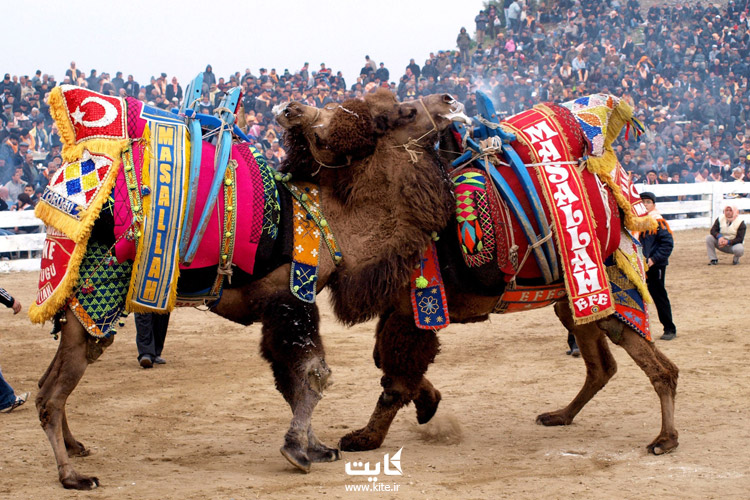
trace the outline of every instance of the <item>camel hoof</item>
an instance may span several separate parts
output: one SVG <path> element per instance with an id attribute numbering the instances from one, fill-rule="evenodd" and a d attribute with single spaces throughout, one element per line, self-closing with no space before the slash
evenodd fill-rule
<path id="1" fill-rule="evenodd" d="M 61 479 L 62 484 L 65 489 L 86 490 L 91 490 L 98 487 L 100 485 L 99 481 L 97 477 L 89 477 L 77 475 L 69 478 Z"/>
<path id="2" fill-rule="evenodd" d="M 536 418 L 536 423 L 541 425 L 548 426 L 555 426 L 570 425 L 572 422 L 572 420 L 564 417 L 561 413 L 554 412 L 547 413 L 541 414 Z"/>
<path id="3" fill-rule="evenodd" d="M 66 444 L 67 452 L 69 457 L 85 457 L 90 455 L 91 453 L 90 449 L 85 448 L 85 446 L 81 443 L 76 441 L 75 446 L 70 446 L 69 448 Z"/>
<path id="4" fill-rule="evenodd" d="M 298 449 L 288 446 L 283 446 L 280 450 L 281 454 L 294 466 L 305 473 L 309 473 L 311 469 L 311 462 L 305 453 Z"/>
<path id="5" fill-rule="evenodd" d="M 441 398 L 441 393 L 437 390 L 432 391 L 422 390 L 417 398 L 413 400 L 417 411 L 417 420 L 419 424 L 425 424 L 430 421 L 437 411 Z"/>
<path id="6" fill-rule="evenodd" d="M 359 430 L 353 431 L 343 436 L 339 442 L 339 449 L 343 451 L 367 451 L 379 448 L 382 443 L 383 439 L 373 438 L 364 428 Z"/>
<path id="7" fill-rule="evenodd" d="M 338 449 L 323 446 L 319 447 L 313 448 L 308 448 L 307 453 L 308 457 L 311 462 L 316 463 L 331 462 L 341 460 L 341 453 Z"/>
<path id="8" fill-rule="evenodd" d="M 661 455 L 666 454 L 672 451 L 677 448 L 678 444 L 677 438 L 663 437 L 658 438 L 647 447 L 647 450 L 651 453 L 655 455 Z"/>

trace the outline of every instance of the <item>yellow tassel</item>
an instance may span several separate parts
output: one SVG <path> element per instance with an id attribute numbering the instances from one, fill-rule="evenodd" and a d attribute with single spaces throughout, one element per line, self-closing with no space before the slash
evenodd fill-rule
<path id="1" fill-rule="evenodd" d="M 604 154 L 600 157 L 589 156 L 586 161 L 588 170 L 598 176 L 611 190 L 618 205 L 624 213 L 624 224 L 629 231 L 647 231 L 656 229 L 655 220 L 649 216 L 638 217 L 632 213 L 629 200 L 624 196 L 620 187 L 613 179 L 613 173 L 617 163 L 617 157 L 611 145 L 620 134 L 623 128 L 633 117 L 633 109 L 625 100 L 621 100 L 609 116 L 604 143 Z"/>
<path id="2" fill-rule="evenodd" d="M 52 89 L 49 98 L 48 103 L 50 107 L 50 114 L 55 121 L 62 141 L 64 146 L 75 146 L 75 131 L 67 113 L 67 109 L 65 105 L 61 87 L 59 86 Z"/>

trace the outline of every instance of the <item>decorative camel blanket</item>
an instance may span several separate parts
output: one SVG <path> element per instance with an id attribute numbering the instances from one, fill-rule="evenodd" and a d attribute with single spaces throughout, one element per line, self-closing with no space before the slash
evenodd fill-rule
<path id="1" fill-rule="evenodd" d="M 93 227 L 107 199 L 111 197 L 114 243 L 102 259 L 114 263 L 134 262 L 124 308 L 131 311 L 170 311 L 177 302 L 177 283 L 180 265 L 178 251 L 181 223 L 186 211 L 184 195 L 188 181 L 189 142 L 182 118 L 145 105 L 134 99 L 111 98 L 72 86 L 61 86 L 51 93 L 50 106 L 63 140 L 63 166 L 52 179 L 35 213 L 49 226 L 37 299 L 30 309 L 31 321 L 44 322 L 65 306 L 68 298 L 90 287 L 79 281 L 84 279 L 82 266 Z M 190 269 L 218 266 L 223 256 L 246 273 L 252 274 L 259 245 L 272 245 L 277 235 L 280 213 L 279 198 L 272 171 L 248 144 L 233 144 L 227 176 L 206 230 Z M 207 202 L 208 186 L 213 176 L 214 145 L 204 142 L 196 208 L 199 213 Z M 212 299 L 219 298 L 223 277 L 214 283 Z M 84 310 L 92 301 L 78 300 Z"/>
<path id="2" fill-rule="evenodd" d="M 537 191 L 542 193 L 546 202 L 545 211 L 549 220 L 554 221 L 553 230 L 560 259 L 567 293 L 576 322 L 590 322 L 614 313 L 614 305 L 604 266 L 604 257 L 612 253 L 619 242 L 620 232 L 612 230 L 616 223 L 617 211 L 610 206 L 606 191 L 597 185 L 598 178 L 587 171 L 579 172 L 578 159 L 582 157 L 586 143 L 575 117 L 567 109 L 553 105 L 537 105 L 532 109 L 512 117 L 502 123 L 505 128 L 513 132 L 517 138 L 512 145 L 525 164 L 536 169 L 537 175 L 534 179 Z M 585 183 L 584 177 L 589 177 L 595 182 Z M 603 222 L 596 226 L 594 219 Z"/>
<path id="3" fill-rule="evenodd" d="M 611 145 L 621 132 L 622 128 L 626 126 L 626 141 L 631 126 L 634 130 L 636 137 L 640 136 L 644 130 L 643 125 L 636 119 L 632 117 L 632 111 L 626 103 L 615 96 L 604 94 L 594 94 L 561 104 L 573 113 L 589 143 L 588 156 L 586 163 L 588 170 L 597 174 L 601 181 L 608 185 L 625 215 L 625 225 L 631 231 L 640 231 L 652 228 L 652 218 L 647 216 L 647 211 L 627 172 L 618 161 Z"/>
<path id="4" fill-rule="evenodd" d="M 516 134 L 517 139 L 512 145 L 527 166 L 536 168 L 541 175 L 532 177 L 535 189 L 545 194 L 547 217 L 553 217 L 555 228 L 563 228 L 556 234 L 569 296 L 580 321 L 589 321 L 619 311 L 621 301 L 613 295 L 604 259 L 615 251 L 623 238 L 630 242 L 629 233 L 620 234 L 619 205 L 625 214 L 625 225 L 635 229 L 651 223 L 645 215 L 640 199 L 627 174 L 611 153 L 611 144 L 626 123 L 630 123 L 632 111 L 626 104 L 610 96 L 591 96 L 575 103 L 574 113 L 555 105 L 542 105 L 502 122 L 502 126 Z M 540 272 L 534 259 L 527 259 L 516 274 L 514 267 L 527 251 L 528 243 L 519 227 L 493 189 L 487 189 L 485 172 L 467 167 L 453 176 L 457 207 L 457 229 L 466 264 L 494 274 L 500 269 L 507 277 L 538 278 Z M 555 301 L 560 291 L 554 286 L 548 290 L 519 286 L 513 281 L 498 306 L 501 313 L 543 306 Z M 511 186 L 525 212 L 529 213 L 531 208 L 519 181 L 509 168 L 501 168 L 502 176 Z M 636 273 L 630 273 L 631 288 L 648 297 L 643 279 Z M 495 264 L 494 257 L 509 256 L 505 261 Z M 586 158 L 586 163 L 578 165 L 577 158 Z"/>

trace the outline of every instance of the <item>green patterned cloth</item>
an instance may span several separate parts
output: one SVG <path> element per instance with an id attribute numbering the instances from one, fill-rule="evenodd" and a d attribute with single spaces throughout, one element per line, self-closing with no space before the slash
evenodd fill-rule
<path id="1" fill-rule="evenodd" d="M 119 264 L 110 254 L 110 247 L 92 239 L 89 244 L 80 268 L 79 279 L 76 289 L 75 297 L 91 320 L 89 325 L 84 324 L 90 334 L 96 337 L 107 337 L 116 333 L 115 325 L 124 309 L 126 296 L 132 271 L 132 264 L 128 261 Z M 83 323 L 88 321 L 76 314 Z"/>

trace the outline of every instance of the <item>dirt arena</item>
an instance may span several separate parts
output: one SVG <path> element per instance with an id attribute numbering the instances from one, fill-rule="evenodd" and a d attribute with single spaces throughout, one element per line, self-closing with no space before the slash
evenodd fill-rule
<path id="1" fill-rule="evenodd" d="M 676 233 L 676 249 L 666 275 L 678 331 L 676 341 L 656 343 L 681 369 L 675 418 L 681 444 L 674 453 L 658 457 L 647 455 L 645 447 L 660 432 L 659 402 L 646 377 L 619 347 L 612 346 L 620 371 L 568 427 L 546 428 L 535 424 L 536 414 L 565 406 L 583 383 L 584 362 L 566 355 L 566 338 L 551 309 L 492 318 L 492 323 L 452 326 L 441 335 L 442 352 L 428 374 L 444 398 L 432 423 L 418 427 L 413 406 L 400 412 L 382 449 L 369 452 L 343 454 L 343 461 L 315 465 L 308 476 L 291 467 L 278 451 L 291 416 L 288 407 L 274 387 L 270 369 L 258 353 L 260 326 L 242 327 L 205 312 L 183 309 L 174 313 L 164 355 L 169 364 L 145 371 L 137 365 L 132 316 L 103 357 L 89 369 L 68 403 L 68 416 L 75 436 L 92 449 L 92 456 L 73 460 L 80 473 L 98 475 L 102 486 L 93 492 L 66 492 L 59 484 L 51 448 L 39 425 L 33 403 L 0 418 L 3 440 L 0 456 L 0 499 L 94 498 L 98 499 L 411 498 L 449 499 L 626 498 L 735 499 L 748 498 L 750 453 L 750 345 L 746 299 L 750 290 L 750 256 L 738 268 L 724 255 L 718 267 L 706 267 L 704 229 Z M 322 330 L 335 382 L 317 408 L 314 420 L 319 438 L 333 446 L 344 433 L 365 424 L 380 392 L 378 372 L 371 361 L 374 322 L 348 329 L 335 322 L 322 295 Z M 51 327 L 30 325 L 25 312 L 35 293 L 35 273 L 1 275 L 0 284 L 23 301 L 24 314 L 1 311 L 0 362 L 6 378 L 18 392 L 29 390 L 34 398 L 37 382 L 58 346 L 48 333 Z M 346 475 L 345 462 L 382 463 L 386 452 L 392 455 L 401 448 L 402 477 L 381 475 L 378 482 L 399 490 L 352 493 L 345 487 L 370 484 L 366 477 Z"/>

